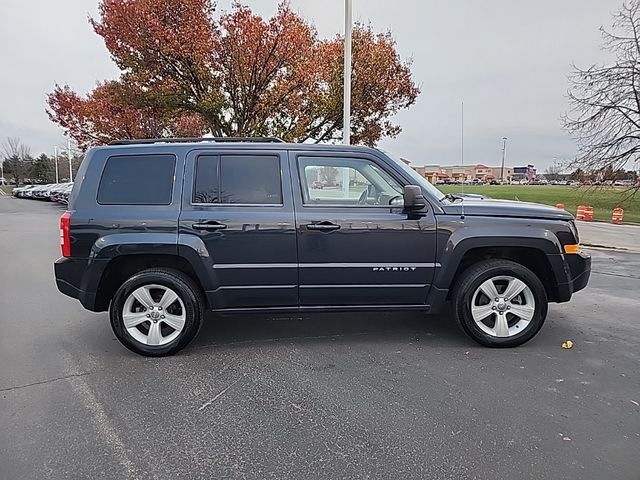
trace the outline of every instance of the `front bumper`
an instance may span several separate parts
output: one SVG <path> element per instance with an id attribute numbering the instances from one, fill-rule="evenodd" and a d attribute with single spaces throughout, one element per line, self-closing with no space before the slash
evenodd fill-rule
<path id="1" fill-rule="evenodd" d="M 568 302 L 573 294 L 583 289 L 587 286 L 590 277 L 591 269 L 591 256 L 583 252 L 576 254 L 568 254 L 560 255 L 563 257 L 564 275 L 567 281 L 558 283 L 557 294 L 556 302 Z"/>
<path id="2" fill-rule="evenodd" d="M 569 269 L 571 273 L 570 282 L 573 288 L 573 293 L 583 289 L 587 286 L 591 271 L 591 256 L 583 252 L 577 254 L 565 255 L 565 258 L 569 266 Z"/>

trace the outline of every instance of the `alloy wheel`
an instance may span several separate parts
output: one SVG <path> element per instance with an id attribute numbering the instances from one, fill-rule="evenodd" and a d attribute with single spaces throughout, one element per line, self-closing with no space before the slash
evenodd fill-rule
<path id="1" fill-rule="evenodd" d="M 485 333 L 492 336 L 504 338 L 514 336 L 524 331 L 533 318 L 536 306 L 532 290 L 524 281 L 512 276 L 503 275 L 490 278 L 482 283 L 474 292 L 471 302 L 471 314 L 477 326 Z"/>
<path id="2" fill-rule="evenodd" d="M 153 346 L 161 346 L 169 343 L 178 337 L 184 328 L 186 320 L 186 310 L 183 302 L 175 291 L 163 285 L 152 284 L 139 287 L 129 294 L 124 304 L 122 314 L 123 323 L 127 331 L 134 339 L 143 344 Z"/>

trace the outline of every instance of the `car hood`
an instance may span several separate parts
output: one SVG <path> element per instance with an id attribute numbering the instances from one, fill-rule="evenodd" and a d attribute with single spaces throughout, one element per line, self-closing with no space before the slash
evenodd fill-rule
<path id="1" fill-rule="evenodd" d="M 538 218 L 562 220 L 570 220 L 574 218 L 569 212 L 555 207 L 541 204 L 517 201 L 488 199 L 463 199 L 465 200 L 444 201 L 442 207 L 445 213 L 455 215 L 461 214 L 473 216 L 487 216 L 508 217 L 531 218 Z"/>

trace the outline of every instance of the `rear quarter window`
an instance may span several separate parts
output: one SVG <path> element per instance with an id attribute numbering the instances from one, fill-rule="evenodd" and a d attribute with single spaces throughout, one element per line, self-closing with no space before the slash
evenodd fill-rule
<path id="1" fill-rule="evenodd" d="M 171 204 L 176 160 L 175 156 L 171 155 L 126 155 L 112 156 L 108 158 L 99 184 L 97 198 L 98 204 L 109 205 L 167 205 Z"/>

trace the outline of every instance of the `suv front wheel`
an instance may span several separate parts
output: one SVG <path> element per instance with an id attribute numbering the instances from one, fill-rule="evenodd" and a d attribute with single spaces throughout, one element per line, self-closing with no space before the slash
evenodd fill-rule
<path id="1" fill-rule="evenodd" d="M 476 263 L 463 272 L 454 290 L 452 298 L 455 316 L 464 331 L 473 339 L 480 344 L 491 347 L 513 347 L 523 344 L 535 336 L 542 326 L 547 315 L 548 303 L 545 289 L 540 280 L 531 270 L 515 262 L 507 260 L 487 260 Z"/>
<path id="2" fill-rule="evenodd" d="M 192 340 L 199 330 L 203 316 L 201 295 L 199 290 L 192 280 L 181 272 L 169 269 L 149 269 L 137 273 L 122 284 L 115 294 L 110 307 L 110 318 L 113 331 L 117 338 L 125 347 L 138 354 L 148 356 L 166 356 L 174 354 L 183 348 Z"/>

